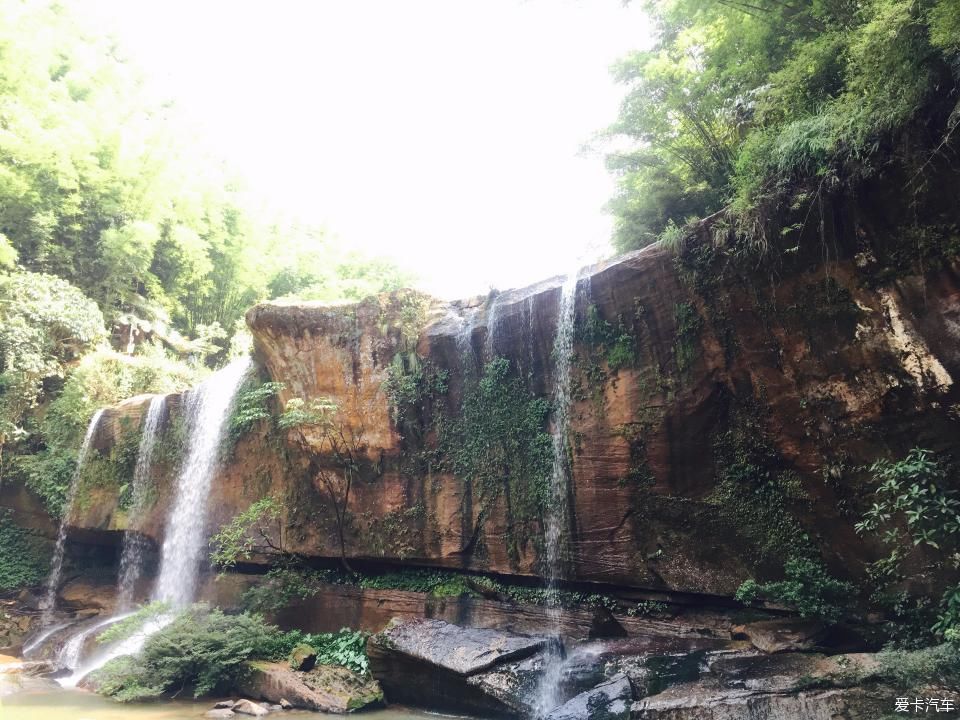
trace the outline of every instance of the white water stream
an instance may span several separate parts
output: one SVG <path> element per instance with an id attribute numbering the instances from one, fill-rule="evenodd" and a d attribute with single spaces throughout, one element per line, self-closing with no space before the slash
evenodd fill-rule
<path id="1" fill-rule="evenodd" d="M 211 482 L 219 463 L 219 456 L 226 423 L 235 394 L 250 368 L 251 362 L 248 357 L 234 362 L 212 375 L 197 388 L 186 394 L 185 405 L 190 445 L 178 479 L 176 494 L 167 523 L 161 554 L 160 572 L 153 593 L 153 599 L 170 603 L 174 607 L 183 607 L 193 602 L 201 560 L 206 546 L 206 518 Z"/>
<path id="2" fill-rule="evenodd" d="M 149 488 L 153 454 L 166 405 L 164 396 L 158 395 L 151 398 L 144 421 L 132 486 L 132 501 L 129 513 L 130 522 L 124 534 L 118 578 L 118 592 L 117 607 L 122 611 L 130 608 L 136 584 L 141 575 L 146 542 L 140 530 L 140 522 Z"/>
<path id="3" fill-rule="evenodd" d="M 566 561 L 564 543 L 570 529 L 568 447 L 567 440 L 569 423 L 571 362 L 574 349 L 574 322 L 579 272 L 571 272 L 564 281 L 561 291 L 553 353 L 555 365 L 554 382 L 554 408 L 552 442 L 553 458 L 550 482 L 550 495 L 545 514 L 545 572 L 548 583 L 547 606 L 554 636 L 559 638 L 561 622 L 561 608 L 556 598 L 557 583 L 563 577 Z M 536 706 L 538 716 L 542 717 L 561 704 L 560 687 L 563 672 L 562 647 L 559 640 L 551 646 L 538 691 Z"/>
<path id="4" fill-rule="evenodd" d="M 99 408 L 94 414 L 87 428 L 77 459 L 77 463 L 72 477 L 59 527 L 56 541 L 51 561 L 51 568 L 47 583 L 46 592 L 40 606 L 42 611 L 41 620 L 41 626 L 48 626 L 52 621 L 56 603 L 56 595 L 61 576 L 66 546 L 67 524 L 72 513 L 79 480 L 88 456 L 91 445 L 104 410 Z"/>
<path id="5" fill-rule="evenodd" d="M 207 539 L 205 528 L 211 483 L 218 466 L 224 431 L 234 397 L 250 367 L 250 358 L 244 358 L 215 373 L 184 397 L 189 443 L 167 524 L 161 554 L 160 574 L 153 592 L 154 599 L 167 602 L 175 609 L 193 603 L 202 558 Z M 75 687 L 82 679 L 114 658 L 138 652 L 149 637 L 172 621 L 176 613 L 165 613 L 151 619 L 130 636 L 84 655 L 92 637 L 106 628 L 132 615 L 134 611 L 128 609 L 135 584 L 141 572 L 143 545 L 138 532 L 126 535 L 118 582 L 120 606 L 124 611 L 105 619 L 78 626 L 78 630 L 68 637 L 57 653 L 57 664 L 73 672 L 58 681 L 64 687 Z M 164 398 L 159 396 L 151 401 L 144 424 L 134 479 L 132 516 L 136 530 L 136 514 L 142 507 L 158 432 L 164 413 Z M 55 600 L 65 541 L 59 540 L 59 558 L 52 571 L 48 596 Z M 78 459 L 78 476 L 100 417 L 99 412 L 92 421 Z M 38 647 L 53 635 L 58 625 L 31 641 L 31 649 Z"/>

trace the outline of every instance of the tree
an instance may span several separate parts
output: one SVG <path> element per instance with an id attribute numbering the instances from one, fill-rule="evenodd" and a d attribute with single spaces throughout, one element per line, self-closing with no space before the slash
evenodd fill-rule
<path id="1" fill-rule="evenodd" d="M 236 566 L 238 562 L 255 554 L 269 557 L 279 564 L 286 566 L 294 559 L 294 555 L 285 547 L 286 534 L 281 504 L 274 497 L 265 497 L 255 502 L 245 511 L 232 518 L 230 522 L 221 527 L 219 531 L 211 540 L 214 549 L 210 556 L 212 562 L 222 570 L 228 570 Z"/>
<path id="2" fill-rule="evenodd" d="M 106 338 L 103 316 L 96 304 L 70 283 L 49 275 L 27 272 L 0 273 L 0 459 L 4 447 L 11 438 L 23 437 L 27 432 L 21 424 L 25 414 L 37 401 L 42 391 L 44 379 L 64 376 L 68 364 L 80 357 L 82 353 Z"/>
<path id="3" fill-rule="evenodd" d="M 334 514 L 340 552 L 341 562 L 348 571 L 352 571 L 346 559 L 345 533 L 349 521 L 348 510 L 351 491 L 354 483 L 359 477 L 367 458 L 367 444 L 365 440 L 365 427 L 362 417 L 358 424 L 347 423 L 339 414 L 337 404 L 329 398 L 314 399 L 307 403 L 298 397 L 288 400 L 278 423 L 279 429 L 293 432 L 301 448 L 310 455 L 310 472 L 327 497 Z"/>
<path id="4" fill-rule="evenodd" d="M 617 193 L 609 206 L 615 217 L 615 247 L 623 251 L 651 243 L 671 224 L 679 226 L 729 206 L 746 228 L 752 214 L 769 213 L 809 182 L 817 189 L 825 178 L 839 175 L 845 163 L 866 173 L 885 141 L 906 128 L 913 118 L 926 115 L 937 133 L 934 144 L 949 141 L 957 124 L 957 89 L 960 84 L 960 43 L 956 41 L 960 3 L 956 0 L 821 0 L 805 3 L 777 0 L 647 0 L 644 4 L 658 25 L 658 39 L 652 50 L 625 57 L 614 69 L 615 78 L 628 89 L 617 120 L 606 132 L 607 139 L 617 141 L 607 156 L 608 167 L 617 176 Z"/>

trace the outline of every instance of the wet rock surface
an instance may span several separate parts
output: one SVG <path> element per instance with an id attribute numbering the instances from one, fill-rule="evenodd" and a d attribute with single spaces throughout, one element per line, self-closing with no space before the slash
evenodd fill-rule
<path id="1" fill-rule="evenodd" d="M 577 695 L 547 715 L 546 720 L 630 720 L 633 697 L 632 687 L 626 675 L 619 674 L 589 690 Z"/>
<path id="2" fill-rule="evenodd" d="M 873 692 L 861 689 L 837 689 L 802 691 L 795 693 L 765 693 L 748 690 L 725 689 L 707 682 L 672 687 L 660 694 L 633 703 L 631 717 L 635 720 L 744 720 L 748 718 L 762 720 L 876 720 L 893 709 L 892 694 L 885 692 Z"/>

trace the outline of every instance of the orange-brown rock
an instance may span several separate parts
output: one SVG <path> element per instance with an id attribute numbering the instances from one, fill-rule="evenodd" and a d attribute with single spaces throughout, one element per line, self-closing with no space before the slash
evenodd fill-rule
<path id="1" fill-rule="evenodd" d="M 916 444 L 939 450 L 955 448 L 960 422 L 955 378 L 960 374 L 960 278 L 958 264 L 946 261 L 922 275 L 880 268 L 870 245 L 872 228 L 865 225 L 842 237 L 839 254 L 823 264 L 814 251 L 785 263 L 772 278 L 735 262 L 705 234 L 681 257 L 666 247 L 652 246 L 591 268 L 579 283 L 570 429 L 571 465 L 568 579 L 710 595 L 730 595 L 749 576 L 778 576 L 793 542 L 809 542 L 838 575 L 855 575 L 881 551 L 876 542 L 860 538 L 852 527 L 869 503 L 867 467 L 879 457 L 899 457 Z M 475 301 L 444 303 L 406 291 L 346 305 L 258 305 L 247 314 L 262 377 L 285 383 L 274 409 L 278 414 L 292 398 L 335 400 L 342 428 L 359 438 L 360 467 L 350 493 L 343 536 L 347 558 L 455 568 L 508 575 L 540 574 L 540 519 L 532 518 L 533 538 L 518 539 L 515 487 L 489 494 L 457 474 L 438 452 L 438 416 L 454 418 L 478 373 L 494 357 L 504 357 L 534 395 L 551 397 L 560 278 Z M 336 559 L 340 554 L 338 524 L 318 469 L 338 473 L 316 428 L 282 434 L 263 423 L 237 443 L 215 479 L 208 520 L 211 532 L 263 495 L 284 501 L 287 548 L 310 557 Z M 419 436 L 399 424 L 388 390 L 391 368 L 430 367 L 445 375 L 446 393 L 418 419 Z M 155 499 L 139 526 L 154 542 L 160 538 L 170 499 L 173 467 L 157 464 Z M 118 530 L 127 525 L 107 492 L 71 518 L 76 529 Z M 134 417 L 145 401 L 134 399 L 106 416 Z M 176 398 L 171 398 L 171 418 L 178 414 Z"/>

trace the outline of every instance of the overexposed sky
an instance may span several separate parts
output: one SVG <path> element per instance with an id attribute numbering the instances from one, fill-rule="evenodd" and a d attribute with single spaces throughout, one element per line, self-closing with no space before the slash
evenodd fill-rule
<path id="1" fill-rule="evenodd" d="M 270 204 L 328 228 L 350 247 L 392 257 L 419 275 L 423 289 L 451 298 L 529 284 L 608 253 L 611 220 L 601 209 L 613 190 L 600 156 L 581 156 L 580 147 L 615 118 L 622 92 L 611 80 L 608 68 L 619 56 L 650 44 L 650 25 L 636 4 L 624 7 L 621 0 L 310 0 L 79 0 L 78 4 L 114 32 L 154 86 L 174 101 L 210 144 Z"/>

